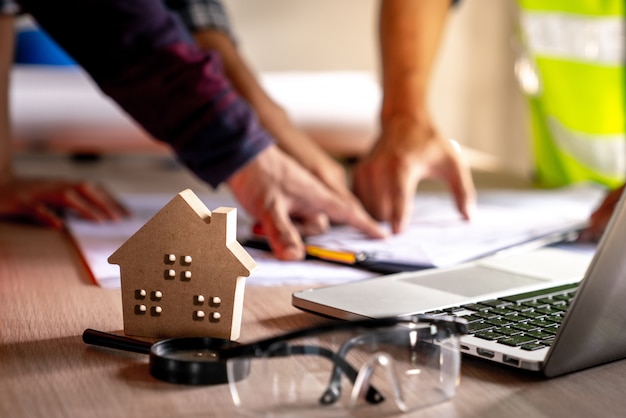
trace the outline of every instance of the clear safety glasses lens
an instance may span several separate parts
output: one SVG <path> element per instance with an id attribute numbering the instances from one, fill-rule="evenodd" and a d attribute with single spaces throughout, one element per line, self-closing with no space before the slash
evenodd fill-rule
<path id="1" fill-rule="evenodd" d="M 356 415 L 361 416 L 379 416 L 423 408 L 448 399 L 454 395 L 459 382 L 460 356 L 458 336 L 437 337 L 436 326 L 418 323 L 410 326 L 401 325 L 373 330 L 335 331 L 310 337 L 280 342 L 266 350 L 262 356 L 251 358 L 236 358 L 228 360 L 229 386 L 235 404 L 252 416 L 279 416 L 292 415 L 298 411 L 314 409 L 317 417 Z M 245 379 L 236 378 L 244 367 L 249 373 Z"/>

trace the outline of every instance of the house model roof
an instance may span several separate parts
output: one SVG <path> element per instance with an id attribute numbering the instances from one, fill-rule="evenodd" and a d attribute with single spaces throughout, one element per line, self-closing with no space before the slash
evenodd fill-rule
<path id="1" fill-rule="evenodd" d="M 131 335 L 162 338 L 200 336 L 235 339 L 239 336 L 242 314 L 245 280 L 257 267 L 256 262 L 236 240 L 236 209 L 221 207 L 211 212 L 191 190 L 187 189 L 177 195 L 109 257 L 109 263 L 120 265 L 124 327 L 125 334 Z"/>

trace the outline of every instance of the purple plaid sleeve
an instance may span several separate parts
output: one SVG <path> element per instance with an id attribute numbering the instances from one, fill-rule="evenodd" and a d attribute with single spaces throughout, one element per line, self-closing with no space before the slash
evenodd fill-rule
<path id="1" fill-rule="evenodd" d="M 86 70 L 102 90 L 113 99 L 149 133 L 156 138 L 169 144 L 183 163 L 199 177 L 215 187 L 225 180 L 272 142 L 271 137 L 262 129 L 249 105 L 235 92 L 222 72 L 221 62 L 217 54 L 200 50 L 188 37 L 183 27 L 161 1 L 148 0 L 20 0 L 21 4 L 56 41 Z"/>

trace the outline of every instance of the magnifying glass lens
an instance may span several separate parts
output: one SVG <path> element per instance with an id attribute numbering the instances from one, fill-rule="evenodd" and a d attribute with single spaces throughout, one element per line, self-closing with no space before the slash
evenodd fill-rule
<path id="1" fill-rule="evenodd" d="M 178 338 L 160 341 L 152 345 L 150 352 L 150 371 L 153 376 L 159 379 L 170 382 L 197 385 L 210 385 L 227 383 L 228 379 L 226 367 L 226 362 L 218 360 L 219 350 L 237 344 L 231 341 L 214 338 Z M 242 367 L 238 374 L 242 379 L 247 375 L 248 370 Z"/>

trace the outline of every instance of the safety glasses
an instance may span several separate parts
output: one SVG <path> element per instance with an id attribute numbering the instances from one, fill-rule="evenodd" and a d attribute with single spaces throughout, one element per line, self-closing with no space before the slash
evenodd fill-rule
<path id="1" fill-rule="evenodd" d="M 352 415 L 378 417 L 399 412 L 407 412 L 432 405 L 450 398 L 454 395 L 460 380 L 460 361 L 459 336 L 466 333 L 467 327 L 462 319 L 444 316 L 415 315 L 411 316 L 336 322 L 292 332 L 247 344 L 241 344 L 196 338 L 163 340 L 149 346 L 141 341 L 133 350 L 133 339 L 87 330 L 83 336 L 84 342 L 116 348 L 150 353 L 151 374 L 161 379 L 178 383 L 207 384 L 228 383 L 233 400 L 241 411 L 253 416 L 292 416 L 300 411 L 315 411 L 315 416 L 328 417 Z"/>
<path id="2" fill-rule="evenodd" d="M 443 401 L 454 395 L 460 379 L 460 363 L 459 336 L 467 332 L 464 321 L 446 317 L 412 316 L 341 322 L 297 331 L 255 343 L 231 348 L 220 354 L 220 358 L 227 359 L 227 370 L 230 389 L 235 404 L 252 415 L 273 416 L 292 415 L 298 411 L 315 409 L 316 416 L 346 416 L 349 412 L 361 416 L 380 416 L 396 412 L 407 412 Z M 243 368 L 247 370 L 246 379 L 238 379 Z"/>

